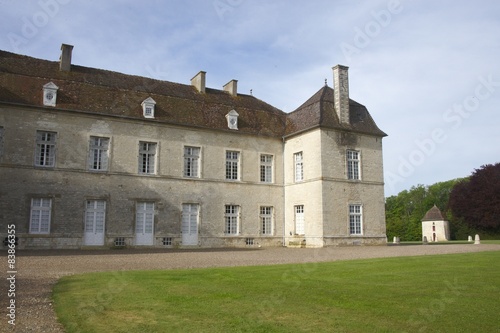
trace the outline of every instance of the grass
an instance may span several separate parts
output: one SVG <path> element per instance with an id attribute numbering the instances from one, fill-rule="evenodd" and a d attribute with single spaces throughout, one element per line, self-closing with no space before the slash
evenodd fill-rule
<path id="1" fill-rule="evenodd" d="M 496 332 L 500 326 L 500 305 L 498 298 L 500 291 L 500 251 L 475 253 L 347 261 L 290 265 L 159 271 L 138 271 L 84 274 L 62 278 L 54 288 L 53 297 L 57 314 L 68 332 L 308 332 L 414 332 L 418 331 L 441 332 Z"/>
<path id="2" fill-rule="evenodd" d="M 427 244 L 434 245 L 450 245 L 459 244 L 463 245 L 464 244 L 474 244 L 474 240 L 469 242 L 470 241 L 464 240 L 450 240 L 452 241 L 431 242 Z M 401 240 L 400 245 L 422 245 L 423 241 L 402 241 Z M 481 245 L 482 244 L 500 244 L 500 240 L 480 240 Z M 392 242 L 389 242 L 388 245 L 392 245 Z"/>

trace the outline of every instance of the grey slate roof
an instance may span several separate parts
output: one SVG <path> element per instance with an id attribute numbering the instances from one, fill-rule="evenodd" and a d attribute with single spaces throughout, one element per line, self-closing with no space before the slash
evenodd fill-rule
<path id="1" fill-rule="evenodd" d="M 446 220 L 439 209 L 435 204 L 425 215 L 422 220 L 423 221 L 442 221 Z"/>
<path id="2" fill-rule="evenodd" d="M 319 126 L 327 128 L 351 131 L 378 136 L 386 136 L 388 135 L 379 129 L 365 106 L 351 99 L 349 104 L 350 118 L 350 124 L 341 124 L 336 113 L 334 105 L 334 89 L 325 85 L 307 101 L 294 111 L 288 114 L 287 134 L 291 134 L 314 127 Z"/>
<path id="3" fill-rule="evenodd" d="M 377 126 L 364 106 L 352 100 L 350 102 L 350 125 L 341 125 L 334 110 L 333 89 L 326 86 L 322 88 L 294 112 L 288 114 L 269 104 L 251 95 L 241 94 L 234 96 L 221 90 L 207 88 L 205 93 L 199 93 L 193 86 L 80 66 L 72 65 L 69 72 L 59 71 L 59 62 L 43 60 L 4 51 L 0 51 L 0 102 L 30 106 L 43 107 L 42 94 L 42 86 L 52 81 L 59 87 L 56 109 L 85 112 L 143 120 L 141 102 L 151 96 L 156 102 L 155 118 L 144 120 L 194 127 L 228 131 L 225 115 L 234 108 L 239 114 L 238 130 L 233 132 L 275 137 L 279 138 L 311 128 L 322 127 L 351 131 L 378 136 L 387 136 Z"/>

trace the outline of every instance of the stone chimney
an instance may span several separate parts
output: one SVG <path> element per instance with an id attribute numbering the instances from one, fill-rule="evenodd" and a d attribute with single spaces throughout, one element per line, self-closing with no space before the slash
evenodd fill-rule
<path id="1" fill-rule="evenodd" d="M 70 71 L 71 69 L 71 63 L 72 51 L 73 47 L 72 45 L 62 44 L 61 46 L 60 67 L 60 71 Z"/>
<path id="2" fill-rule="evenodd" d="M 348 66 L 337 65 L 333 67 L 334 81 L 334 99 L 335 109 L 337 113 L 339 120 L 341 124 L 349 124 L 349 94 L 348 71 Z"/>
<path id="3" fill-rule="evenodd" d="M 206 72 L 202 71 L 199 72 L 199 73 L 194 76 L 191 80 L 191 84 L 201 93 L 205 93 L 206 76 Z"/>
<path id="4" fill-rule="evenodd" d="M 237 96 L 237 83 L 238 81 L 233 79 L 225 85 L 223 86 L 223 90 L 227 92 L 231 95 L 233 96 Z"/>

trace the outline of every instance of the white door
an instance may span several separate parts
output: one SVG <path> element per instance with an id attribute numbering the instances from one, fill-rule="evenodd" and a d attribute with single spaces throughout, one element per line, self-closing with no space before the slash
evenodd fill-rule
<path id="1" fill-rule="evenodd" d="M 148 202 L 138 202 L 136 210 L 136 226 L 135 241 L 135 245 L 154 245 L 154 203 Z"/>
<path id="2" fill-rule="evenodd" d="M 91 246 L 100 246 L 104 245 L 105 216 L 106 204 L 105 200 L 88 200 L 86 203 L 85 222 L 84 241 L 84 245 Z"/>
<path id="3" fill-rule="evenodd" d="M 198 231 L 199 209 L 199 204 L 182 204 L 182 245 L 198 245 Z"/>
<path id="4" fill-rule="evenodd" d="M 305 233 L 305 223 L 304 210 L 304 206 L 302 205 L 298 205 L 300 206 L 295 206 L 295 233 L 299 235 L 304 235 Z"/>

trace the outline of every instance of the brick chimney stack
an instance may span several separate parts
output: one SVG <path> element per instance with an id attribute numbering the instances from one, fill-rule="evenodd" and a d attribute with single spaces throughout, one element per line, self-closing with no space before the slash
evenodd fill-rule
<path id="1" fill-rule="evenodd" d="M 349 124 L 349 93 L 348 70 L 348 66 L 337 65 L 333 67 L 334 81 L 334 99 L 335 109 L 337 113 L 339 120 L 341 124 Z"/>
<path id="2" fill-rule="evenodd" d="M 73 45 L 62 44 L 61 46 L 60 67 L 60 71 L 70 71 L 71 69 L 71 61 Z"/>

